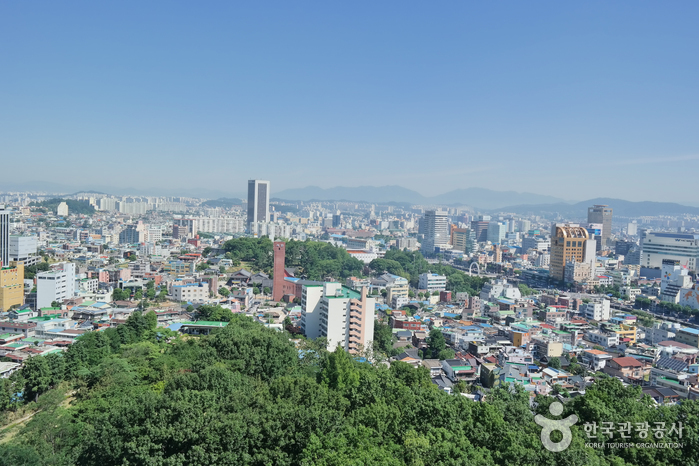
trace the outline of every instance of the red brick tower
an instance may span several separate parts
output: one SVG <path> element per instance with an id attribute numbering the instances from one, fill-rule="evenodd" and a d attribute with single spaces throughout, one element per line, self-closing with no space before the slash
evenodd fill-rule
<path id="1" fill-rule="evenodd" d="M 283 287 L 285 275 L 285 242 L 281 241 L 278 241 L 273 243 L 274 255 L 274 265 L 273 288 L 273 300 L 278 302 L 282 300 L 284 293 L 284 287 Z"/>

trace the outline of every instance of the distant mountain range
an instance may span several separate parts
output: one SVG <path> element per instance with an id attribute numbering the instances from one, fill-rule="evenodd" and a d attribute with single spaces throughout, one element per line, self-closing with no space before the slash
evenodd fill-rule
<path id="1" fill-rule="evenodd" d="M 291 189 L 273 193 L 273 197 L 284 200 L 307 201 L 347 201 L 381 203 L 395 202 L 400 203 L 445 205 L 456 206 L 470 206 L 485 209 L 493 209 L 516 204 L 547 204 L 565 202 L 563 199 L 530 193 L 520 193 L 513 191 L 498 191 L 482 188 L 469 188 L 456 190 L 440 195 L 432 197 L 427 197 L 415 191 L 399 186 L 391 186 L 375 187 L 371 186 L 355 187 L 338 187 L 325 189 L 313 186 L 303 188 Z"/>
<path id="2" fill-rule="evenodd" d="M 510 206 L 490 210 L 525 215 L 537 215 L 558 214 L 564 217 L 587 217 L 587 207 L 597 204 L 607 205 L 613 208 L 614 216 L 629 217 L 634 217 L 664 215 L 699 214 L 699 207 L 688 206 L 675 203 L 655 202 L 648 201 L 636 202 L 610 198 L 597 198 L 572 204 L 568 203 L 535 204 Z"/>
<path id="3" fill-rule="evenodd" d="M 607 204 L 613 208 L 615 216 L 630 217 L 689 214 L 699 215 L 699 204 L 683 205 L 675 203 L 643 201 L 637 202 L 608 198 L 600 198 L 577 202 L 533 193 L 509 191 L 499 191 L 483 188 L 469 188 L 454 190 L 437 196 L 427 197 L 413 190 L 398 186 L 374 186 L 322 188 L 314 186 L 304 188 L 290 189 L 272 193 L 272 199 L 291 201 L 346 201 L 391 204 L 412 204 L 440 206 L 467 207 L 492 213 L 503 212 L 518 214 L 550 216 L 557 214 L 564 217 L 585 219 L 588 207 L 594 204 Z M 136 189 L 86 185 L 78 187 L 38 181 L 0 183 L 0 193 L 12 191 L 42 191 L 55 194 L 75 193 L 77 188 L 83 188 L 82 193 L 90 192 L 131 195 L 173 196 L 208 198 L 206 205 L 224 207 L 241 204 L 248 194 L 240 192 L 229 192 L 209 187 L 172 188 L 166 189 L 143 187 Z"/>

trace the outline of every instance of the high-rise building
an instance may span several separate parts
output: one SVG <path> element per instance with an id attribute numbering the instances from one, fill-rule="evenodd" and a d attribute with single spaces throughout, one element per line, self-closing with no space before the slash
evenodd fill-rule
<path id="1" fill-rule="evenodd" d="M 0 205 L 0 266 L 8 266 L 9 262 L 10 248 L 9 246 L 10 242 L 10 228 L 9 230 L 10 222 L 9 211 L 5 209 L 5 205 Z"/>
<path id="2" fill-rule="evenodd" d="M 561 281 L 565 281 L 565 269 L 566 263 L 570 261 L 579 262 L 585 262 L 585 258 L 590 256 L 590 252 L 586 253 L 586 248 L 594 247 L 594 241 L 589 242 L 588 230 L 576 224 L 556 224 L 552 231 L 553 235 L 551 239 L 551 254 L 549 269 L 551 278 Z"/>
<path id="3" fill-rule="evenodd" d="M 447 213 L 439 210 L 427 210 L 421 222 L 424 233 L 424 238 L 421 249 L 428 254 L 432 254 L 437 246 L 449 244 L 450 240 L 449 233 L 449 224 L 447 218 Z"/>
<path id="4" fill-rule="evenodd" d="M 602 247 L 606 247 L 609 239 L 611 236 L 612 223 L 613 209 L 608 207 L 607 205 L 595 205 L 588 208 L 588 223 L 603 224 L 602 233 Z"/>
<path id="5" fill-rule="evenodd" d="M 692 271 L 699 271 L 699 234 L 695 233 L 668 233 L 647 231 L 641 237 L 642 244 L 641 261 L 641 267 L 658 268 L 662 267 L 664 259 L 669 259 L 678 260 L 681 266 L 685 266 Z"/>
<path id="6" fill-rule="evenodd" d="M 248 228 L 253 222 L 270 222 L 270 211 L 269 207 L 270 191 L 270 182 L 262 180 L 248 180 L 248 201 L 247 208 L 248 212 L 247 217 Z"/>
<path id="7" fill-rule="evenodd" d="M 472 229 L 461 228 L 457 228 L 452 230 L 451 234 L 452 236 L 452 244 L 454 249 L 469 254 L 474 252 L 477 248 L 477 244 L 475 234 Z"/>
<path id="8" fill-rule="evenodd" d="M 476 237 L 476 242 L 483 243 L 489 240 L 487 237 L 488 226 L 490 222 L 490 216 L 479 216 L 477 220 L 475 218 L 471 223 L 471 228 L 474 232 Z"/>
<path id="9" fill-rule="evenodd" d="M 352 353 L 360 352 L 362 348 L 370 348 L 372 344 L 375 314 L 375 298 L 367 298 L 366 287 L 362 288 L 361 293 L 338 283 L 332 282 L 321 285 L 304 285 L 302 293 L 302 311 L 301 326 L 307 338 L 314 338 L 323 337 L 327 339 L 327 350 L 332 351 L 339 346 Z"/>
<path id="10" fill-rule="evenodd" d="M 503 222 L 497 221 L 492 221 L 488 223 L 487 232 L 487 240 L 494 244 L 501 244 L 507 232 L 507 224 Z"/>

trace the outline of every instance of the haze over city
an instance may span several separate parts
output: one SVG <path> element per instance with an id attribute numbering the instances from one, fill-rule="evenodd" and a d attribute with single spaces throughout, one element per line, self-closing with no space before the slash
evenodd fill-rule
<path id="1" fill-rule="evenodd" d="M 248 178 L 270 179 L 277 191 L 290 188 L 400 185 L 430 197 L 458 188 L 477 187 L 532 192 L 573 201 L 599 197 L 691 203 L 696 194 L 695 175 L 699 170 L 699 108 L 696 3 L 683 2 L 660 5 L 651 2 L 564 4 L 553 2 L 494 4 L 481 3 L 429 5 L 409 2 L 376 5 L 281 2 L 252 5 L 211 2 L 201 6 L 185 2 L 121 2 L 114 4 L 87 2 L 4 2 L 0 7 L 0 85 L 6 90 L 0 106 L 1 155 L 4 173 L 30 172 L 34 182 L 85 189 L 134 188 L 169 191 L 173 185 L 225 194 L 242 193 Z M 11 189 L 28 180 L 13 177 L 1 181 Z"/>

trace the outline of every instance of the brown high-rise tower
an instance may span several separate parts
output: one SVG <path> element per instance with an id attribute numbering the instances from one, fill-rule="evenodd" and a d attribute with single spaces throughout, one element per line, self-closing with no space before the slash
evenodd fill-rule
<path id="1" fill-rule="evenodd" d="M 273 301 L 281 301 L 284 295 L 284 287 L 283 287 L 285 275 L 285 242 L 281 241 L 273 242 L 274 256 L 274 265 L 273 288 Z"/>

